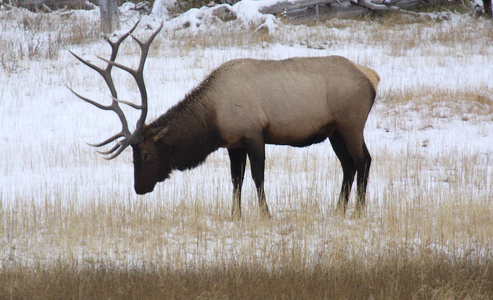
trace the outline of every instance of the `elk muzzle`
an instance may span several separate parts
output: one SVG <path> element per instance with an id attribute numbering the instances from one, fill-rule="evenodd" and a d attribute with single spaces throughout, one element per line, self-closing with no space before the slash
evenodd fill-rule
<path id="1" fill-rule="evenodd" d="M 149 193 L 153 191 L 155 186 L 157 182 L 155 183 L 145 183 L 135 182 L 134 187 L 135 192 L 140 195 L 145 195 L 143 194 Z"/>

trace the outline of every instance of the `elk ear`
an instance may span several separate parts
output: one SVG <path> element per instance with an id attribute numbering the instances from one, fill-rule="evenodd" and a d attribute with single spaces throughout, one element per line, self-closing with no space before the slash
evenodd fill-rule
<path id="1" fill-rule="evenodd" d="M 156 130 L 152 137 L 151 138 L 154 143 L 155 143 L 165 136 L 168 131 L 169 131 L 169 127 L 167 126 Z"/>

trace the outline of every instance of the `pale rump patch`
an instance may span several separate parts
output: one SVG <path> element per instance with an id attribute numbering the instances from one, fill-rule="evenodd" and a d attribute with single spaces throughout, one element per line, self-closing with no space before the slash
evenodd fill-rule
<path id="1" fill-rule="evenodd" d="M 380 77 L 377 72 L 371 69 L 358 64 L 353 62 L 351 62 L 355 67 L 367 77 L 371 84 L 375 92 L 377 91 L 377 87 L 379 83 L 380 79 Z"/>

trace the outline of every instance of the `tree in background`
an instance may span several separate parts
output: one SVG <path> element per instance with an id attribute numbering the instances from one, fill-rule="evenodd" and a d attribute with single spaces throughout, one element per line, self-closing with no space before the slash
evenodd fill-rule
<path id="1" fill-rule="evenodd" d="M 117 0 L 99 0 L 100 7 L 101 25 L 101 29 L 104 34 L 109 34 L 121 28 L 120 24 Z"/>
<path id="2" fill-rule="evenodd" d="M 492 17 L 493 15 L 493 8 L 491 4 L 491 0 L 483 0 L 483 4 L 485 13 L 489 16 Z"/>

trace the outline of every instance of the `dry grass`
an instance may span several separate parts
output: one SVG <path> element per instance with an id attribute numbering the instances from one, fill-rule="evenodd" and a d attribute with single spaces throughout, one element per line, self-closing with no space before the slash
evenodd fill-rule
<path id="1" fill-rule="evenodd" d="M 467 121 L 472 118 L 477 121 L 492 121 L 493 111 L 493 98 L 487 90 L 445 90 L 429 87 L 423 87 L 413 90 L 409 89 L 401 90 L 398 89 L 389 91 L 379 96 L 390 111 L 401 116 L 409 112 L 409 110 L 418 112 L 422 117 L 429 118 L 441 118 L 449 120 L 454 119 L 460 119 Z M 404 111 L 403 107 L 407 108 Z"/>
<path id="2" fill-rule="evenodd" d="M 18 176 L 18 172 L 39 174 L 41 184 L 27 184 L 10 199 L 0 192 L 0 299 L 34 298 L 55 299 L 86 298 L 169 298 L 240 299 L 244 298 L 365 299 L 490 299 L 493 295 L 493 205 L 490 194 L 492 173 L 490 154 L 463 147 L 448 147 L 428 137 L 426 132 L 435 127 L 453 130 L 451 125 L 465 122 L 480 132 L 490 126 L 493 106 L 489 88 L 436 88 L 425 85 L 385 86 L 391 72 L 382 67 L 383 87 L 369 121 L 367 139 L 373 158 L 366 216 L 352 220 L 353 196 L 347 219 L 333 215 L 342 175 L 340 167 L 328 143 L 306 149 L 271 147 L 267 149 L 267 194 L 273 217 L 270 221 L 259 221 L 254 191 L 250 176 L 246 178 L 242 221 L 230 222 L 231 194 L 228 159 L 221 150 L 211 156 L 204 165 L 190 172 L 176 173 L 147 197 L 135 197 L 131 185 L 131 157 L 126 152 L 117 160 L 105 163 L 80 141 L 57 145 L 50 138 L 49 143 L 23 144 L 5 156 L 0 166 L 5 176 Z M 381 50 L 383 60 L 402 59 L 402 64 L 412 69 L 425 62 L 434 62 L 444 55 L 443 64 L 446 68 L 454 51 L 466 56 L 477 50 L 487 52 L 493 38 L 471 29 L 463 19 L 452 23 L 399 20 L 392 14 L 388 20 L 335 20 L 319 26 L 280 26 L 277 34 L 241 32 L 230 24 L 206 34 L 183 30 L 158 36 L 147 68 L 155 74 L 154 83 L 166 87 L 184 78 L 182 73 L 167 69 L 166 61 L 189 56 L 185 70 L 196 73 L 197 81 L 229 55 L 239 56 L 268 57 L 271 45 L 282 44 L 308 48 L 318 54 L 370 46 Z M 105 89 L 99 78 L 79 78 L 72 65 L 60 66 L 42 44 L 37 51 L 25 50 L 25 43 L 0 36 L 0 44 L 14 51 L 1 53 L 1 66 L 11 74 L 35 62 L 48 60 L 69 85 L 99 93 Z M 49 25 L 29 14 L 27 22 L 18 22 L 21 34 L 44 32 L 57 35 L 56 52 L 73 43 L 92 43 L 94 24 L 75 23 L 73 30 L 60 30 L 58 18 Z M 28 98 L 22 98 L 21 86 L 9 92 L 20 99 L 5 108 L 5 115 L 15 114 L 21 105 L 31 105 Z M 356 59 L 366 65 L 374 66 L 376 53 L 372 52 Z M 123 48 L 121 54 L 131 62 L 137 49 L 136 45 Z M 217 59 L 209 48 L 229 50 L 232 46 L 239 49 Z M 42 79 L 27 84 L 39 89 L 49 76 L 46 71 L 38 74 Z M 51 102 L 61 105 L 67 95 L 55 87 L 57 98 Z M 428 60 L 414 61 L 405 45 L 411 45 L 413 51 Z M 80 172 L 75 181 L 64 180 L 64 175 Z M 76 122 L 81 129 L 88 127 L 81 119 Z M 347 30 L 356 32 L 349 41 Z M 422 36 L 422 41 L 416 42 L 416 35 Z M 474 40 L 477 47 L 467 47 Z M 160 55 L 161 63 L 153 64 Z M 164 93 L 164 89 L 149 93 Z"/>
<path id="3" fill-rule="evenodd" d="M 39 13 L 33 13 L 27 10 L 14 8 L 12 10 L 4 12 L 0 15 L 0 32 L 8 32 L 11 34 L 0 34 L 0 47 L 2 50 L 0 56 L 0 67 L 9 73 L 15 72 L 24 67 L 23 62 L 26 58 L 28 61 L 49 60 L 57 60 L 61 50 L 66 48 L 69 45 L 77 45 L 94 41 L 101 36 L 99 32 L 99 24 L 90 21 L 83 17 L 75 15 L 64 15 L 60 13 L 53 13 L 49 14 Z"/>
<path id="4" fill-rule="evenodd" d="M 42 266 L 3 268 L 0 274 L 0 295 L 1 299 L 24 298 L 67 299 L 163 299 L 252 299 L 449 299 L 453 298 L 468 299 L 490 299 L 493 288 L 493 271 L 491 260 L 486 263 L 468 259 L 459 261 L 452 260 L 448 257 L 431 254 L 412 256 L 401 255 L 398 248 L 396 252 L 380 257 L 368 257 L 369 261 L 349 258 L 344 252 L 328 257 L 324 257 L 312 268 L 304 268 L 301 261 L 288 259 L 283 267 L 270 270 L 259 264 L 244 264 L 232 261 L 225 265 L 177 270 L 170 269 L 159 265 L 149 264 L 136 268 L 129 267 L 124 269 L 107 264 L 81 265 L 73 261 L 58 261 L 48 269 Z"/>
<path id="5" fill-rule="evenodd" d="M 252 189 L 247 183 L 243 221 L 236 223 L 230 221 L 230 188 L 227 179 L 213 176 L 208 178 L 213 184 L 200 185 L 193 173 L 206 174 L 205 168 L 213 168 L 227 176 L 227 161 L 216 155 L 204 166 L 173 180 L 148 199 L 134 199 L 131 193 L 110 185 L 93 195 L 94 201 L 84 204 L 77 201 L 77 186 L 56 187 L 53 193 L 30 203 L 20 195 L 17 206 L 1 199 L 0 215 L 3 250 L 10 253 L 2 258 L 0 269 L 0 298 L 160 298 L 165 295 L 170 298 L 301 298 L 356 299 L 367 298 L 390 299 L 443 299 L 456 298 L 489 299 L 493 291 L 493 227 L 493 209 L 487 186 L 492 174 L 482 155 L 463 154 L 460 158 L 455 151 L 435 157 L 409 150 L 404 161 L 399 155 L 383 152 L 375 153 L 369 204 L 365 218 L 360 219 L 342 218 L 333 215 L 334 200 L 338 188 L 340 171 L 334 158 L 317 168 L 317 154 L 310 151 L 297 162 L 290 157 L 299 157 L 295 153 L 276 151 L 269 160 L 270 202 L 274 217 L 269 221 L 259 221 Z M 178 181 L 193 182 L 193 186 L 181 185 Z M 324 188 L 326 181 L 333 182 L 333 187 Z M 290 176 L 276 174 L 280 169 Z"/>

